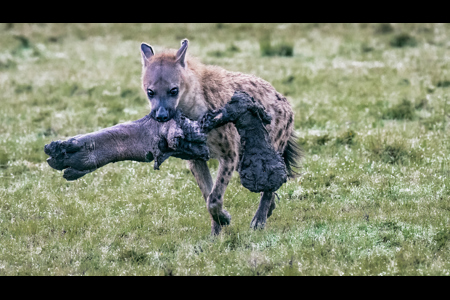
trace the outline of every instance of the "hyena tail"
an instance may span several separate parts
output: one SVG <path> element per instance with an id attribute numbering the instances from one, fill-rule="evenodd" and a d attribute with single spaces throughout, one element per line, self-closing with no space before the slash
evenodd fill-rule
<path id="1" fill-rule="evenodd" d="M 298 138 L 293 130 L 291 136 L 289 139 L 285 148 L 283 155 L 282 155 L 285 163 L 288 174 L 288 178 L 293 179 L 301 174 L 293 169 L 301 169 L 301 164 L 300 162 L 303 156 L 303 152 L 301 148 L 298 143 Z"/>

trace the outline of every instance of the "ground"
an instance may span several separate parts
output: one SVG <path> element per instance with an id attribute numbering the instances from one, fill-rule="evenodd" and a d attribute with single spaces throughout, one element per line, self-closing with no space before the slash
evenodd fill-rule
<path id="1" fill-rule="evenodd" d="M 450 49 L 448 24 L 100 24 L 0 24 L 0 271 L 0 275 L 391 275 L 448 275 L 450 270 L 449 131 Z M 44 145 L 52 141 L 90 132 L 122 122 L 139 119 L 149 112 L 149 105 L 140 86 L 140 42 L 148 42 L 157 52 L 164 48 L 178 48 L 183 37 L 190 40 L 189 52 L 207 63 L 259 76 L 270 82 L 290 100 L 295 112 L 295 128 L 305 153 L 301 177 L 283 185 L 278 192 L 277 207 L 263 231 L 253 231 L 248 226 L 258 206 L 259 195 L 242 188 L 236 172 L 225 194 L 225 207 L 233 216 L 231 225 L 215 238 L 211 238 L 209 214 L 200 192 L 184 161 L 172 157 L 156 172 L 151 163 L 123 162 L 108 165 L 73 182 L 66 182 L 61 173 L 49 167 L 45 161 Z M 208 162 L 215 176 L 217 160 Z"/>

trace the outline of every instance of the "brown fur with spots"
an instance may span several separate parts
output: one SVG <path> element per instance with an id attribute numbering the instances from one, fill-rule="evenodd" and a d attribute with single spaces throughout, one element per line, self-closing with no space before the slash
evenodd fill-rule
<path id="1" fill-rule="evenodd" d="M 154 54 L 153 48 L 145 43 L 141 44 L 142 61 L 143 65 L 142 76 L 143 89 L 147 94 L 152 107 L 152 113 L 164 120 L 177 109 L 190 118 L 196 120 L 206 112 L 222 107 L 230 100 L 236 90 L 245 91 L 263 106 L 273 119 L 271 123 L 266 126 L 275 149 L 283 155 L 291 178 L 295 176 L 291 166 L 297 167 L 296 161 L 300 158 L 300 152 L 293 136 L 293 113 L 290 103 L 266 81 L 253 75 L 228 71 L 218 66 L 204 65 L 194 58 L 187 55 L 188 39 L 181 41 L 182 47 L 178 50 L 168 50 L 159 54 Z M 240 141 L 239 135 L 234 125 L 230 123 L 209 132 L 207 143 L 212 157 L 219 160 L 219 167 L 214 184 L 206 163 L 202 161 L 189 161 L 188 165 L 196 180 L 205 199 L 212 223 L 212 234 L 218 234 L 222 226 L 230 224 L 231 215 L 223 207 L 223 200 L 226 188 L 237 166 L 239 157 Z M 254 228 L 262 228 L 275 207 L 274 193 L 263 193 L 259 207 L 250 225 Z"/>

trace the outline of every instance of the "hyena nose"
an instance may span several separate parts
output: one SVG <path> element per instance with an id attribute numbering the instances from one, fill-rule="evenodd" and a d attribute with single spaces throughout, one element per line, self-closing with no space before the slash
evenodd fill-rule
<path id="1" fill-rule="evenodd" d="M 164 122 L 168 121 L 169 117 L 168 111 L 165 108 L 161 107 L 157 110 L 156 115 L 156 120 L 159 122 Z"/>

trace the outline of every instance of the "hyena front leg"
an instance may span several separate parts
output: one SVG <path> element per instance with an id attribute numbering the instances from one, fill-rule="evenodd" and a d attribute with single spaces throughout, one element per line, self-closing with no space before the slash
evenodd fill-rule
<path id="1" fill-rule="evenodd" d="M 188 165 L 198 184 L 206 203 L 208 203 L 208 198 L 211 193 L 213 186 L 213 181 L 208 167 L 206 161 L 195 160 L 191 160 L 193 161 L 188 161 Z M 219 234 L 221 227 L 219 223 L 218 223 L 211 217 L 212 234 Z"/>
<path id="2" fill-rule="evenodd" d="M 261 197 L 260 204 L 256 213 L 251 222 L 251 228 L 256 229 L 260 229 L 264 228 L 268 217 L 272 214 L 272 212 L 275 208 L 275 198 L 274 200 L 275 195 L 274 192 L 263 192 L 262 194 L 261 192 Z"/>
<path id="3" fill-rule="evenodd" d="M 215 235 L 219 234 L 222 226 L 229 225 L 231 220 L 231 215 L 227 211 L 223 209 L 223 198 L 228 184 L 232 176 L 232 174 L 235 168 L 235 162 L 231 157 L 219 158 L 219 168 L 217 178 L 211 193 L 208 198 L 207 203 L 207 207 L 212 219 L 212 234 Z"/>
<path id="4" fill-rule="evenodd" d="M 197 160 L 190 160 L 192 161 L 188 161 L 188 166 L 192 173 L 201 191 L 204 198 L 205 202 L 207 202 L 208 197 L 211 193 L 213 185 L 213 181 L 208 167 L 206 162 L 205 161 Z"/>

